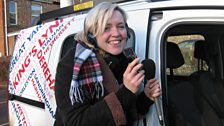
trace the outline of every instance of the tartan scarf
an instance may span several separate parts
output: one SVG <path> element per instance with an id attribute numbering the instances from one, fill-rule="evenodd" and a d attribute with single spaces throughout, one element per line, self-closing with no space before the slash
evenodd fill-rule
<path id="1" fill-rule="evenodd" d="M 87 46 L 82 43 L 77 42 L 74 58 L 73 73 L 70 89 L 70 90 L 69 94 L 72 105 L 75 103 L 83 103 L 85 99 L 87 96 L 86 92 L 87 90 L 89 94 L 90 92 L 91 97 L 95 99 L 96 98 L 98 99 L 104 96 L 103 78 L 102 73 L 100 67 L 100 63 L 99 63 L 93 50 L 93 49 L 88 48 Z"/>

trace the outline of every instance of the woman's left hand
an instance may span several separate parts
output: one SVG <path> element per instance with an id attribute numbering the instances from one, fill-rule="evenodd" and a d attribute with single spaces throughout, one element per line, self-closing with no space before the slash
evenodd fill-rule
<path id="1" fill-rule="evenodd" d="M 144 91 L 145 95 L 150 99 L 153 101 L 155 101 L 155 98 L 159 96 L 161 93 L 161 91 L 159 81 L 154 78 L 155 79 L 152 79 L 148 80 L 145 86 Z"/>

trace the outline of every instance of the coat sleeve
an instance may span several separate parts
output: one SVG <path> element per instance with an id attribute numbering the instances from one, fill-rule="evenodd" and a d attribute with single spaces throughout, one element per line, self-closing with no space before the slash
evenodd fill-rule
<path id="1" fill-rule="evenodd" d="M 126 119 L 124 110 L 120 100 L 123 96 L 123 93 L 119 93 L 120 88 L 116 93 L 112 92 L 107 95 L 102 99 L 98 101 L 93 103 L 89 102 L 86 102 L 72 105 L 69 96 L 70 84 L 71 84 L 73 69 L 73 58 L 75 50 L 76 49 L 72 49 L 62 58 L 58 64 L 55 82 L 55 95 L 57 107 L 56 113 L 56 117 L 55 126 L 59 125 L 70 126 L 88 126 L 92 125 L 97 126 L 106 126 L 125 125 L 126 123 Z M 131 103 L 131 100 L 127 101 Z M 120 99 L 118 97 L 119 95 Z"/>
<path id="2" fill-rule="evenodd" d="M 141 92 L 137 99 L 136 106 L 137 106 L 137 110 L 139 114 L 143 115 L 147 114 L 148 111 L 150 106 L 155 102 L 151 100 L 145 95 L 144 91 L 142 92 Z"/>

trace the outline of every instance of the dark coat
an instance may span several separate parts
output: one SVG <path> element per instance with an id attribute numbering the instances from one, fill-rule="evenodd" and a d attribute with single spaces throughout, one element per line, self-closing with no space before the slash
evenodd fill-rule
<path id="1" fill-rule="evenodd" d="M 122 85 L 118 86 L 116 83 L 116 79 L 113 73 L 105 62 L 103 58 L 97 52 L 97 58 L 100 64 L 103 77 L 103 84 L 106 91 L 105 95 L 102 99 L 98 100 L 94 100 L 90 98 L 83 103 L 79 104 L 72 105 L 69 97 L 69 93 L 73 70 L 73 60 L 75 48 L 73 48 L 64 56 L 58 64 L 56 76 L 55 87 L 55 94 L 57 107 L 56 114 L 56 120 L 53 126 L 109 126 L 132 125 L 133 121 L 141 118 L 148 112 L 149 106 L 154 103 L 147 98 L 143 92 L 138 95 L 134 94 Z"/>

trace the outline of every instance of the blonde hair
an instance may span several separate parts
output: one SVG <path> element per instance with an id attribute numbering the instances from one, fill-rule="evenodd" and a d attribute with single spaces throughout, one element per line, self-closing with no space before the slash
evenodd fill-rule
<path id="1" fill-rule="evenodd" d="M 79 40 L 87 44 L 88 46 L 93 47 L 95 47 L 88 41 L 87 36 L 88 32 L 92 33 L 95 38 L 98 35 L 103 33 L 108 21 L 112 16 L 115 10 L 119 11 L 122 15 L 124 19 L 124 22 L 128 21 L 127 20 L 127 16 L 123 9 L 120 8 L 117 4 L 113 4 L 109 2 L 102 2 L 90 10 L 87 15 L 84 22 L 84 27 L 83 31 L 80 32 L 76 34 L 75 39 L 78 40 Z"/>

